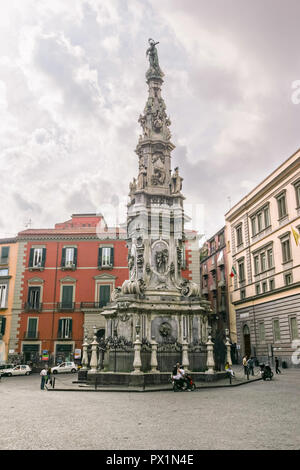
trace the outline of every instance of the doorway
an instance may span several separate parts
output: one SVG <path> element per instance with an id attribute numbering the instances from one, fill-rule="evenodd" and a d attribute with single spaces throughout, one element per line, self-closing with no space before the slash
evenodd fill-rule
<path id="1" fill-rule="evenodd" d="M 245 325 L 243 328 L 244 347 L 244 354 L 249 358 L 251 355 L 251 344 L 250 331 L 248 325 Z"/>

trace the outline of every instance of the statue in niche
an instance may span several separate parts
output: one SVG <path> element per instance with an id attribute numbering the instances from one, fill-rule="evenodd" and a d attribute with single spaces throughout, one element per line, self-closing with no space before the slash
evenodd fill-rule
<path id="1" fill-rule="evenodd" d="M 140 169 L 139 175 L 138 176 L 137 189 L 143 189 L 146 187 L 147 183 L 147 169 L 144 164 L 141 164 Z"/>
<path id="2" fill-rule="evenodd" d="M 169 257 L 167 248 L 161 251 L 157 251 L 155 255 L 155 260 L 157 272 L 160 274 L 164 274 L 167 270 L 168 262 L 168 257 Z"/>
<path id="3" fill-rule="evenodd" d="M 146 117 L 141 115 L 140 114 L 138 121 L 140 123 L 143 130 L 144 136 L 149 137 L 150 133 L 150 129 L 146 126 Z"/>
<path id="4" fill-rule="evenodd" d="M 152 176 L 151 181 L 153 185 L 163 185 L 164 182 L 166 177 L 165 171 L 163 169 L 156 167 L 154 167 L 154 172 Z"/>
<path id="5" fill-rule="evenodd" d="M 136 263 L 137 253 L 136 240 L 137 239 L 133 238 L 130 252 L 128 255 L 128 265 L 130 277 L 131 282 L 135 277 L 136 273 Z"/>
<path id="6" fill-rule="evenodd" d="M 176 167 L 172 176 L 171 181 L 171 191 L 173 194 L 180 193 L 180 192 L 182 188 L 182 184 L 183 178 L 180 177 L 179 173 L 179 169 L 180 168 Z"/>

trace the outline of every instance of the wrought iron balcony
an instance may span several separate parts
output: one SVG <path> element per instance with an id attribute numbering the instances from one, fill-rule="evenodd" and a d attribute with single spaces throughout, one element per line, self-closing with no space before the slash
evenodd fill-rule
<path id="1" fill-rule="evenodd" d="M 75 302 L 58 302 L 57 305 L 57 309 L 62 312 L 73 312 L 75 309 Z"/>
<path id="2" fill-rule="evenodd" d="M 62 340 L 67 340 L 72 339 L 72 333 L 71 331 L 67 333 L 60 331 L 58 331 L 57 334 L 57 339 Z"/>
<path id="3" fill-rule="evenodd" d="M 24 339 L 25 340 L 35 340 L 39 339 L 39 332 L 37 331 L 28 331 L 24 332 L 23 340 Z"/>
<path id="4" fill-rule="evenodd" d="M 37 312 L 41 312 L 42 310 L 42 306 L 43 304 L 39 302 L 33 302 L 35 303 L 30 302 L 26 302 L 24 305 L 24 308 L 25 312 L 30 312 L 32 311 Z"/>

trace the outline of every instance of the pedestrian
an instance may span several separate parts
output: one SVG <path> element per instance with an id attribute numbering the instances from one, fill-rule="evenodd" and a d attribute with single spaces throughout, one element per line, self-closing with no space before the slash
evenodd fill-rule
<path id="1" fill-rule="evenodd" d="M 235 373 L 234 372 L 229 364 L 229 362 L 226 362 L 225 367 L 225 371 L 231 374 L 232 377 L 235 377 Z"/>
<path id="2" fill-rule="evenodd" d="M 279 361 L 278 357 L 275 357 L 275 362 L 276 374 L 279 374 L 277 373 L 281 374 L 281 372 L 279 368 Z"/>
<path id="3" fill-rule="evenodd" d="M 247 361 L 247 357 L 246 354 L 243 358 L 242 362 L 244 367 L 244 374 L 247 375 L 248 371 Z"/>
<path id="4" fill-rule="evenodd" d="M 47 371 L 45 367 L 44 369 L 42 369 L 40 373 L 41 379 L 41 383 L 40 387 L 42 391 L 43 390 L 45 389 L 45 383 L 47 375 Z"/>
<path id="5" fill-rule="evenodd" d="M 249 370 L 249 374 L 251 371 L 251 375 L 254 376 L 254 360 L 252 356 L 251 358 L 249 358 L 247 362 L 247 366 Z"/>
<path id="6" fill-rule="evenodd" d="M 51 369 L 49 366 L 47 373 L 47 379 L 46 383 L 50 382 L 49 383 L 51 387 L 52 385 L 52 378 L 51 373 Z"/>

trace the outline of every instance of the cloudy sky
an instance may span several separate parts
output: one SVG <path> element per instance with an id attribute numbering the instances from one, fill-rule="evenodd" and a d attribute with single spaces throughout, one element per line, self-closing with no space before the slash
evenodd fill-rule
<path id="1" fill-rule="evenodd" d="M 188 213 L 196 215 L 193 226 L 209 237 L 222 227 L 227 210 L 300 147 L 300 79 L 300 4 L 298 0 L 187 0 L 0 0 L 0 163 L 1 167 L 0 237 L 12 236 L 24 228 L 29 219 L 33 228 L 49 228 L 78 212 L 103 212 L 110 223 L 114 223 L 110 208 L 115 206 L 118 220 L 124 222 L 129 181 L 137 174 L 137 157 L 134 151 L 140 132 L 138 117 L 143 110 L 147 96 L 145 73 L 148 66 L 145 54 L 149 37 L 161 42 L 158 46 L 160 65 L 165 74 L 163 94 L 172 123 L 173 166 L 179 166 L 184 179 L 183 188 Z"/>

